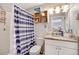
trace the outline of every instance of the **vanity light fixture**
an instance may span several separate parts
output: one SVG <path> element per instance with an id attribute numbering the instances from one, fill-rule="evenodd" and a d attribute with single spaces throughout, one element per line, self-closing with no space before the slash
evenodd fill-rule
<path id="1" fill-rule="evenodd" d="M 48 9 L 49 14 L 53 14 L 54 12 L 54 8 L 49 8 L 51 9 Z"/>
<path id="2" fill-rule="evenodd" d="M 69 5 L 63 5 L 61 6 L 57 6 L 54 8 L 50 7 L 52 8 L 47 9 L 50 15 L 56 13 L 67 12 L 69 8 Z"/>
<path id="3" fill-rule="evenodd" d="M 62 12 L 67 12 L 69 8 L 69 6 L 67 5 L 63 5 L 62 8 Z"/>
<path id="4" fill-rule="evenodd" d="M 59 6 L 55 8 L 55 13 L 60 13 L 61 9 Z"/>

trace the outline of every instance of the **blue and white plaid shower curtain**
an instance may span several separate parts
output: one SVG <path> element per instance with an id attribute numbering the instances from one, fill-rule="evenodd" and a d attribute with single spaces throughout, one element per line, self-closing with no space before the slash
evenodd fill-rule
<path id="1" fill-rule="evenodd" d="M 15 26 L 14 24 L 15 28 L 15 32 L 16 44 L 16 51 L 18 55 L 28 55 L 29 53 L 29 49 L 35 44 L 34 33 L 34 25 L 33 16 L 27 12 L 15 5 L 14 6 L 14 22 Z"/>

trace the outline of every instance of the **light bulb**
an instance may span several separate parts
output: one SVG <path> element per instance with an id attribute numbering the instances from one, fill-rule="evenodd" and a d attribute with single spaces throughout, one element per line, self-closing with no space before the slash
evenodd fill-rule
<path id="1" fill-rule="evenodd" d="M 44 15 L 45 17 L 45 13 L 41 13 L 43 17 Z"/>
<path id="2" fill-rule="evenodd" d="M 56 13 L 60 13 L 61 10 L 60 7 L 56 7 L 55 12 Z"/>
<path id="3" fill-rule="evenodd" d="M 62 7 L 63 11 L 61 12 L 67 12 L 69 8 L 69 6 L 67 5 L 63 5 Z"/>
<path id="4" fill-rule="evenodd" d="M 51 9 L 48 9 L 49 14 L 53 14 L 54 12 L 54 8 L 49 8 Z"/>

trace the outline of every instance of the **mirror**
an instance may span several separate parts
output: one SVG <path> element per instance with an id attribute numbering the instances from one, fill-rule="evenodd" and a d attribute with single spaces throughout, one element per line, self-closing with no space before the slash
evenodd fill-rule
<path id="1" fill-rule="evenodd" d="M 62 14 L 58 14 L 50 15 L 51 28 L 53 31 L 59 30 L 60 26 L 65 33 L 66 30 L 66 22 L 65 24 L 66 20 L 66 14 L 64 13 L 60 13 Z"/>

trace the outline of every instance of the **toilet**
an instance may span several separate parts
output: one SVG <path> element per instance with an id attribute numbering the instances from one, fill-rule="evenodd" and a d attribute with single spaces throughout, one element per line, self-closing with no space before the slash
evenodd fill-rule
<path id="1" fill-rule="evenodd" d="M 43 44 L 43 40 L 41 39 L 37 39 L 36 41 L 36 45 L 31 48 L 29 52 L 31 56 L 32 55 L 39 55 L 41 50 L 41 48 Z"/>
<path id="2" fill-rule="evenodd" d="M 39 55 L 39 54 L 41 50 L 41 46 L 37 45 L 33 46 L 30 50 L 30 55 Z"/>

